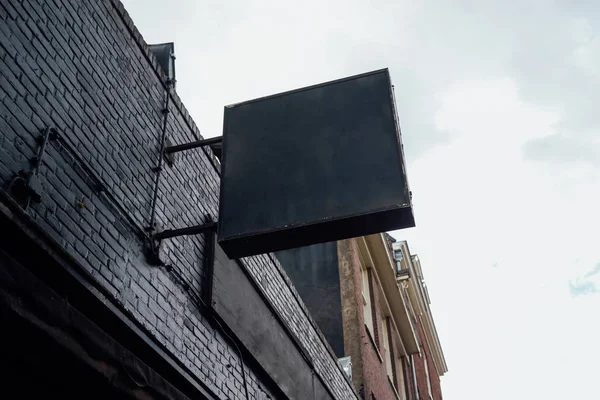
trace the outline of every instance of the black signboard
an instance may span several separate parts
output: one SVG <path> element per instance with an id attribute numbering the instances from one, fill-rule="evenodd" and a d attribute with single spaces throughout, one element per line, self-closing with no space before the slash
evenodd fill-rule
<path id="1" fill-rule="evenodd" d="M 415 226 L 407 179 L 393 91 L 388 70 L 384 69 L 225 107 L 223 142 L 222 174 L 218 234 L 219 243 L 230 258 L 234 258 Z"/>

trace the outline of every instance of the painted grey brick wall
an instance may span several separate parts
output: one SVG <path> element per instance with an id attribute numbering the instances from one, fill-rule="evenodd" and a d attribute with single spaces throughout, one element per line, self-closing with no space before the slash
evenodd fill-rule
<path id="1" fill-rule="evenodd" d="M 241 399 L 244 395 L 237 353 L 198 311 L 193 302 L 164 269 L 148 266 L 142 255 L 142 242 L 135 232 L 149 223 L 154 175 L 152 169 L 157 162 L 166 92 L 163 76 L 150 52 L 119 1 L 34 0 L 24 1 L 0 0 L 0 179 L 5 188 L 19 170 L 30 170 L 30 160 L 38 150 L 36 139 L 45 126 L 54 126 L 72 146 L 134 220 L 136 229 L 100 189 L 94 177 L 85 171 L 69 150 L 56 141 L 50 143 L 40 171 L 43 190 L 41 203 L 29 205 L 27 212 L 95 277 L 120 303 L 199 378 L 222 398 Z M 273 256 L 263 255 L 244 259 L 244 264 L 288 327 L 297 337 L 321 378 L 339 400 L 357 398 L 304 306 Z M 164 168 L 158 195 L 157 220 L 159 228 L 175 228 L 202 223 L 205 213 L 217 218 L 219 178 L 217 170 L 203 149 L 178 154 L 175 166 Z M 164 241 L 161 259 L 179 269 L 197 292 L 201 287 L 205 272 L 202 266 L 204 243 L 201 235 Z M 167 136 L 172 143 L 181 143 L 200 138 L 200 133 L 175 92 L 169 106 Z M 247 367 L 250 398 L 260 399 L 273 397 Z"/>

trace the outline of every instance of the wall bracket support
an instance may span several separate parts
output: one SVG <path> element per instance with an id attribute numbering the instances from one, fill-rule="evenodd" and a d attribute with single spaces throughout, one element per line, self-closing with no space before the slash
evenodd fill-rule
<path id="1" fill-rule="evenodd" d="M 222 136 L 218 136 L 220 137 L 209 138 L 178 145 L 169 146 L 164 149 L 164 153 L 168 155 L 174 153 L 178 152 L 197 148 L 207 146 L 218 143 L 222 143 Z"/>
<path id="2" fill-rule="evenodd" d="M 195 235 L 207 232 L 216 231 L 217 227 L 217 222 L 207 222 L 207 223 L 179 229 L 170 229 L 157 233 L 153 236 L 154 240 L 160 240 L 181 236 Z"/>

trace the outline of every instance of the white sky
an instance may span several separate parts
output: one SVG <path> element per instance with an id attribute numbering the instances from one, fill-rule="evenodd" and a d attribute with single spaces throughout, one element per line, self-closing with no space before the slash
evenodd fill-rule
<path id="1" fill-rule="evenodd" d="M 305 0 L 301 2 L 218 0 L 124 0 L 125 5 L 148 43 L 176 42 L 178 92 L 206 138 L 221 134 L 223 105 L 389 66 L 395 86 L 418 228 L 392 233 L 397 239 L 407 239 L 412 252 L 420 255 L 431 297 L 434 316 L 450 372 L 441 380 L 445 400 L 600 399 L 600 35 L 600 3 L 592 1 L 356 1 Z"/>

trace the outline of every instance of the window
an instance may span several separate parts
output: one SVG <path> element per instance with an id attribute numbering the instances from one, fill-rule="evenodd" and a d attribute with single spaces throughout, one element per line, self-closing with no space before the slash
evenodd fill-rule
<path id="1" fill-rule="evenodd" d="M 399 262 L 402 261 L 403 257 L 402 250 L 399 248 L 395 249 L 394 250 L 394 259 Z"/>
<path id="2" fill-rule="evenodd" d="M 401 243 L 394 243 L 392 248 L 394 252 L 394 260 L 396 263 L 396 274 L 400 274 L 402 270 L 402 260 L 404 257 L 402 253 L 402 248 L 400 244 Z"/>
<path id="3" fill-rule="evenodd" d="M 372 311 L 371 298 L 371 294 L 369 282 L 369 271 L 367 267 L 361 262 L 361 276 L 362 294 L 364 317 L 364 322 L 367 327 L 370 331 L 370 334 L 374 334 L 373 318 Z"/>
<path id="4" fill-rule="evenodd" d="M 359 247 L 360 269 L 361 278 L 363 310 L 364 322 L 368 336 L 372 343 L 376 353 L 381 362 L 384 362 L 381 352 L 381 328 L 380 319 L 377 318 L 377 312 L 379 304 L 375 302 L 375 292 L 378 287 L 377 279 L 370 254 L 363 238 L 358 238 Z"/>
<path id="5" fill-rule="evenodd" d="M 393 249 L 393 256 L 395 261 L 396 267 L 396 274 L 400 274 L 402 270 L 402 267 L 401 262 L 403 258 L 402 250 L 398 247 Z"/>
<path id="6" fill-rule="evenodd" d="M 401 400 L 407 400 L 407 385 L 405 381 L 405 377 L 404 364 L 402 358 L 396 356 L 395 362 L 396 366 L 396 370 L 397 384 L 396 388 Z"/>
<path id="7" fill-rule="evenodd" d="M 411 381 L 411 385 L 415 398 L 418 399 L 420 398 L 417 382 L 416 378 L 415 367 L 414 355 L 410 355 L 408 359 L 407 368 L 409 372 L 408 376 Z"/>
<path id="8" fill-rule="evenodd" d="M 393 385 L 397 395 L 400 400 L 406 400 L 406 389 L 404 379 L 404 371 L 401 358 L 396 353 L 392 344 L 393 340 L 392 338 L 394 334 L 393 326 L 390 317 L 387 317 L 384 321 L 383 327 L 385 359 L 386 359 L 386 369 L 391 384 Z"/>
<path id="9" fill-rule="evenodd" d="M 432 391 L 430 377 L 428 363 L 427 357 L 423 351 L 423 356 L 425 368 L 426 378 L 427 382 L 428 392 L 430 399 L 432 396 Z"/>
<path id="10" fill-rule="evenodd" d="M 383 323 L 383 327 L 382 331 L 383 339 L 383 355 L 385 359 L 386 363 L 386 368 L 387 374 L 393 382 L 395 382 L 392 365 L 394 357 L 393 353 L 391 350 L 389 332 L 390 334 L 389 323 L 389 317 L 385 318 L 384 316 Z"/>

